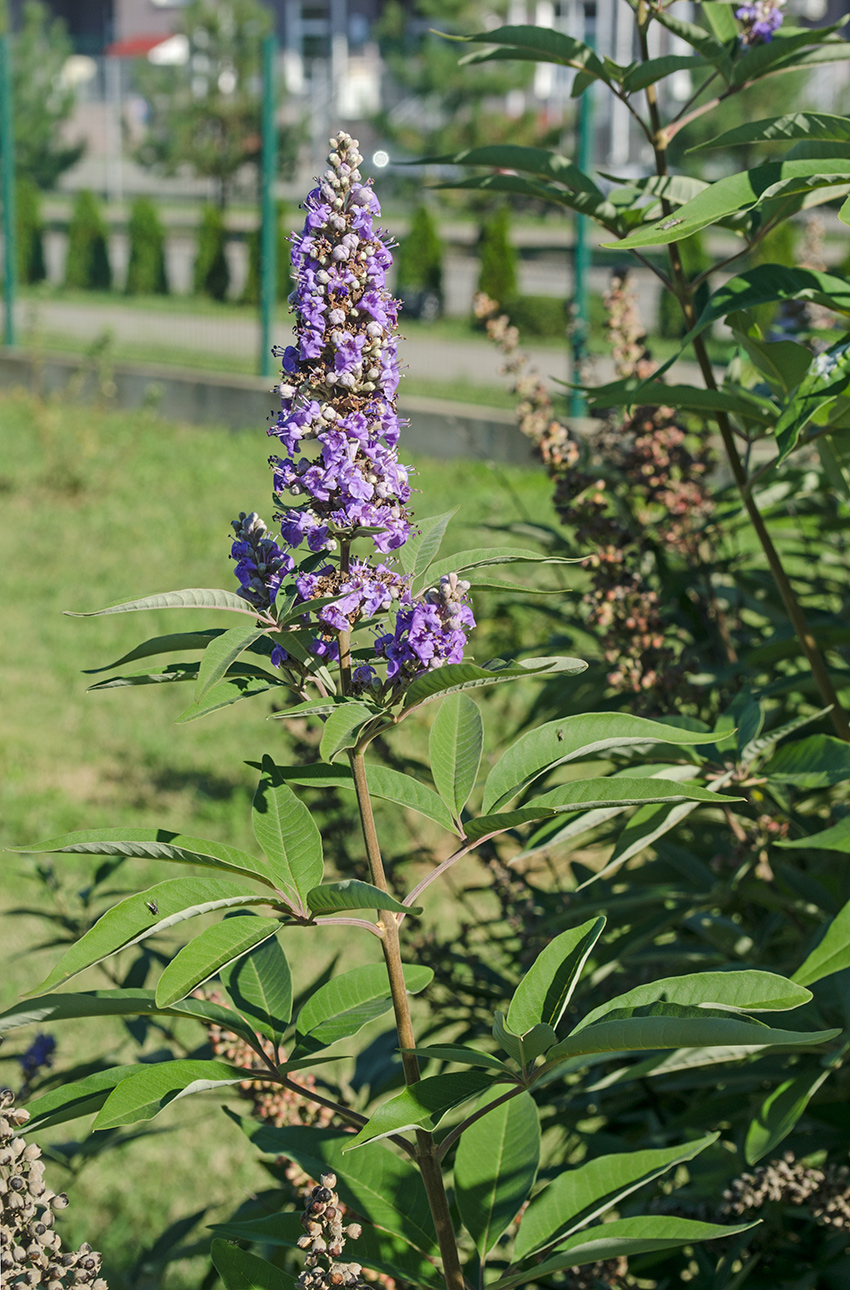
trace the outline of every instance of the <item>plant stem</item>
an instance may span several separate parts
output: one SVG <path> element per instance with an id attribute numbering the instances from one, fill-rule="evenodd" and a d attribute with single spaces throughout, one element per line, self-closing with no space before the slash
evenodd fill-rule
<path id="1" fill-rule="evenodd" d="M 464 1290 L 465 1284 L 435 1142 L 431 1134 L 419 1129 L 416 1134 L 416 1156 L 428 1198 L 443 1263 L 443 1272 L 447 1290 Z M 377 915 L 382 929 L 382 947 L 387 970 L 406 1087 L 417 1083 L 420 1078 L 419 1064 L 414 1052 L 415 1041 L 402 965 L 398 920 L 390 910 L 380 910 Z M 354 750 L 349 753 L 362 828 L 373 885 L 386 892 L 388 888 L 367 783 L 363 751 Z"/>
<path id="2" fill-rule="evenodd" d="M 808 663 L 824 705 L 831 706 L 830 716 L 836 735 L 850 743 L 850 725 L 839 700 L 824 659 L 762 516 L 750 491 L 747 472 L 739 455 L 731 424 L 725 412 L 717 411 L 714 415 L 737 488 L 760 543 L 784 606 Z M 689 330 L 696 322 L 693 288 L 684 271 L 679 245 L 672 241 L 668 246 L 674 288 Z M 646 88 L 646 99 L 651 122 L 656 171 L 659 177 L 667 177 L 667 149 L 670 135 L 661 123 L 655 85 Z M 706 388 L 715 392 L 718 388 L 703 336 L 699 335 L 691 342 Z M 647 37 L 648 18 L 645 0 L 640 1 L 637 20 L 642 60 L 646 61 L 649 56 Z M 663 197 L 661 203 L 665 217 L 672 210 Z"/>

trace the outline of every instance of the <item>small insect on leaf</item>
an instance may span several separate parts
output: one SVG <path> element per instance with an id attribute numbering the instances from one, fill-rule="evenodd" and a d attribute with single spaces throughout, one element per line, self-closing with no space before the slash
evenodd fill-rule
<path id="1" fill-rule="evenodd" d="M 667 230 L 676 226 L 684 222 L 682 218 L 672 218 L 665 221 L 657 226 L 659 230 Z"/>
<path id="2" fill-rule="evenodd" d="M 158 910 L 158 906 L 156 901 L 145 901 L 147 907 L 152 915 L 157 915 L 159 911 Z"/>

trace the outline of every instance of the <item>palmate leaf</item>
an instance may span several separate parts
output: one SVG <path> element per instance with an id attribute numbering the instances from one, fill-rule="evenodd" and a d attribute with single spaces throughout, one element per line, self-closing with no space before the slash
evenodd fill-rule
<path id="1" fill-rule="evenodd" d="M 468 1070 L 460 1072 L 427 1077 L 410 1086 L 381 1104 L 360 1131 L 345 1143 L 344 1150 L 346 1154 L 353 1150 L 378 1139 L 416 1128 L 431 1131 L 449 1110 L 494 1084 L 494 1074 L 481 1070 Z"/>
<path id="2" fill-rule="evenodd" d="M 763 264 L 740 274 L 726 282 L 711 295 L 694 326 L 683 339 L 682 349 L 707 328 L 728 315 L 764 304 L 794 300 L 808 301 L 822 305 L 840 313 L 850 314 L 850 285 L 847 280 L 834 274 L 772 264 Z"/>
<path id="3" fill-rule="evenodd" d="M 244 916 L 225 919 L 207 928 L 181 948 L 162 973 L 156 989 L 157 1006 L 166 1007 L 185 997 L 225 966 L 234 962 L 279 931 L 283 924 L 277 919 Z"/>
<path id="4" fill-rule="evenodd" d="M 822 159 L 805 159 L 774 162 L 736 173 L 715 182 L 689 202 L 679 208 L 674 218 L 666 217 L 648 227 L 643 227 L 618 242 L 602 244 L 620 250 L 667 244 L 678 241 L 732 216 L 751 210 L 772 196 L 779 187 L 785 193 L 794 191 L 800 183 L 826 188 L 841 183 L 850 183 L 850 162 L 838 157 L 827 162 Z"/>
<path id="5" fill-rule="evenodd" d="M 583 660 L 567 657 L 555 658 L 531 658 L 522 660 L 514 665 L 506 664 L 503 659 L 494 660 L 482 667 L 472 663 L 449 664 L 416 678 L 404 693 L 402 709 L 395 719 L 399 720 L 410 711 L 444 694 L 521 679 L 544 679 L 556 674 L 578 675 L 587 669 L 587 663 Z"/>
<path id="6" fill-rule="evenodd" d="M 655 1215 L 646 1215 L 599 1224 L 568 1239 L 543 1262 L 533 1265 L 524 1271 L 511 1272 L 491 1284 L 490 1290 L 508 1290 L 527 1281 L 540 1281 L 559 1271 L 608 1259 L 660 1250 L 668 1250 L 702 1241 L 730 1237 L 754 1227 L 755 1223 L 733 1226 L 725 1226 L 688 1219 Z"/>
<path id="7" fill-rule="evenodd" d="M 224 590 L 191 588 L 172 592 L 160 593 L 142 598 L 116 603 L 97 611 L 62 611 L 70 616 L 81 617 L 102 616 L 111 614 L 171 608 L 197 608 L 225 610 L 242 614 L 256 619 L 259 612 L 240 596 Z"/>
<path id="8" fill-rule="evenodd" d="M 426 1255 L 436 1254 L 437 1246 L 427 1196 L 421 1176 L 410 1160 L 378 1143 L 368 1151 L 342 1155 L 354 1136 L 338 1129 L 297 1126 L 274 1127 L 252 1119 L 232 1116 L 260 1152 L 293 1160 L 310 1176 L 316 1178 L 329 1169 L 337 1174 L 337 1190 L 343 1203 L 367 1220 L 396 1235 Z"/>
<path id="9" fill-rule="evenodd" d="M 734 1013 L 745 1012 L 786 1011 L 802 1006 L 810 1000 L 812 992 L 776 974 L 755 970 L 693 973 L 661 979 L 632 989 L 591 1010 L 573 1029 L 573 1035 L 604 1018 L 609 1011 L 624 1009 L 634 1009 L 659 1002 L 691 1007 L 720 1008 Z"/>
<path id="10" fill-rule="evenodd" d="M 309 810 L 280 777 L 275 763 L 268 757 L 263 757 L 263 774 L 254 797 L 252 815 L 254 834 L 265 852 L 276 883 L 292 907 L 305 914 L 307 893 L 321 881 L 323 870 L 323 852 L 320 832 Z"/>
<path id="11" fill-rule="evenodd" d="M 109 828 L 74 832 L 40 843 L 17 849 L 24 854 L 56 853 L 152 859 L 210 868 L 255 879 L 276 891 L 274 878 L 265 862 L 231 846 L 162 829 L 138 829 Z"/>
<path id="12" fill-rule="evenodd" d="M 278 1047 L 282 1044 L 285 1029 L 291 1019 L 292 1007 L 292 982 L 288 962 L 278 939 L 273 936 L 258 945 L 247 954 L 221 971 L 221 978 L 228 997 L 234 1008 L 249 1022 L 251 1027 Z"/>
<path id="13" fill-rule="evenodd" d="M 510 1004 L 507 1016 L 507 1025 L 513 1033 L 522 1036 L 535 1025 L 542 1023 L 554 1028 L 559 1024 L 586 961 L 605 926 L 605 917 L 597 917 L 560 934 L 543 949 L 516 989 Z"/>
<path id="14" fill-rule="evenodd" d="M 483 1259 L 496 1244 L 527 1200 L 536 1177 L 540 1152 L 540 1129 L 535 1101 L 527 1091 L 523 1091 L 468 1127 L 461 1137 L 456 1154 L 454 1168 L 454 1193 L 461 1219 Z M 480 1109 L 494 1098 L 489 1090 L 475 1109 Z"/>
<path id="15" fill-rule="evenodd" d="M 429 739 L 429 750 L 432 774 L 440 796 L 454 818 L 458 819 L 475 785 L 483 749 L 483 721 L 477 703 L 462 692 L 446 696 L 431 728 Z"/>
<path id="16" fill-rule="evenodd" d="M 717 1139 L 717 1132 L 693 1142 L 670 1147 L 596 1157 L 575 1168 L 566 1170 L 535 1196 L 522 1218 L 514 1249 L 514 1261 L 519 1262 L 592 1222 L 640 1187 L 659 1177 L 677 1165 L 692 1159 Z"/>
<path id="17" fill-rule="evenodd" d="M 124 900 L 106 912 L 66 953 L 38 989 L 47 990 L 70 979 L 84 970 L 118 952 L 190 918 L 224 909 L 258 905 L 280 905 L 280 898 L 270 893 L 262 894 L 240 884 L 213 878 L 182 878 L 167 880 Z"/>
<path id="18" fill-rule="evenodd" d="M 297 1017 L 295 1056 L 316 1052 L 358 1032 L 364 1025 L 387 1012 L 393 1004 L 385 966 L 356 967 L 335 977 L 311 993 Z M 409 993 L 419 993 L 433 980 L 433 970 L 420 965 L 403 965 L 405 987 Z"/>
<path id="19" fill-rule="evenodd" d="M 810 1068 L 794 1078 L 787 1080 L 771 1091 L 748 1128 L 745 1143 L 745 1158 L 748 1164 L 753 1165 L 776 1147 L 793 1130 L 813 1096 L 831 1073 L 831 1067 L 824 1070 L 817 1066 Z"/>
<path id="20" fill-rule="evenodd" d="M 296 1290 L 298 1283 L 292 1275 L 258 1256 L 238 1247 L 223 1239 L 213 1239 L 211 1250 L 212 1262 L 220 1277 L 225 1290 Z"/>
<path id="21" fill-rule="evenodd" d="M 693 746 L 706 742 L 704 733 L 620 713 L 590 713 L 549 722 L 525 734 L 506 751 L 489 775 L 485 786 L 482 809 L 486 814 L 504 805 L 536 779 L 545 770 L 599 752 L 651 743 Z"/>

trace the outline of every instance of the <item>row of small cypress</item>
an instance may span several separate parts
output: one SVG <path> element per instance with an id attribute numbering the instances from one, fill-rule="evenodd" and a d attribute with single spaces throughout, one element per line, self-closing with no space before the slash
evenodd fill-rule
<path id="1" fill-rule="evenodd" d="M 65 286 L 85 290 L 109 290 L 114 283 L 108 248 L 108 231 L 95 195 L 83 189 L 76 197 L 69 225 L 65 275 Z M 165 249 L 166 233 L 154 203 L 142 196 L 133 202 L 128 226 L 129 258 L 124 290 L 126 294 L 169 294 Z M 194 293 L 224 301 L 230 288 L 230 272 L 226 255 L 227 230 L 219 208 L 207 204 L 199 223 L 193 278 Z M 45 280 L 44 225 L 40 210 L 39 190 L 30 181 L 20 180 L 17 189 L 18 273 L 21 283 L 32 284 Z M 258 230 L 248 236 L 249 261 L 248 274 L 242 297 L 244 303 L 258 303 L 260 286 L 260 238 Z M 278 299 L 289 294 L 289 247 L 286 239 L 284 211 L 280 206 L 278 224 Z"/>

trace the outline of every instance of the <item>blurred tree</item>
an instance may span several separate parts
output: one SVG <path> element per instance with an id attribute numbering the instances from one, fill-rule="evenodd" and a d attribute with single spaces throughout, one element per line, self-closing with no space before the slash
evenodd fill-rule
<path id="1" fill-rule="evenodd" d="M 165 257 L 165 233 L 154 203 L 148 198 L 140 197 L 133 202 L 129 225 L 129 257 L 125 293 L 130 294 L 169 294 Z"/>
<path id="2" fill-rule="evenodd" d="M 65 273 L 65 286 L 87 290 L 108 290 L 111 286 L 111 271 L 109 259 L 107 231 L 96 199 L 92 191 L 82 190 L 77 194 L 68 232 L 68 246 Z"/>
<path id="3" fill-rule="evenodd" d="M 43 242 L 43 224 L 40 212 L 40 201 L 39 190 L 30 177 L 24 176 L 17 181 L 16 202 L 18 274 L 19 281 L 24 284 L 33 284 L 44 280 L 46 276 Z"/>
<path id="4" fill-rule="evenodd" d="M 478 289 L 506 309 L 517 294 L 517 254 L 510 242 L 510 211 L 506 205 L 502 205 L 484 221 L 480 229 L 477 246 L 480 263 Z"/>
<path id="5" fill-rule="evenodd" d="M 278 303 L 285 302 L 292 289 L 291 270 L 291 254 L 290 233 L 300 222 L 284 202 L 277 202 L 277 277 L 276 294 Z M 255 305 L 259 303 L 261 278 L 260 266 L 261 256 L 261 231 L 257 226 L 248 236 L 248 271 L 240 303 Z"/>
<path id="6" fill-rule="evenodd" d="M 216 206 L 208 204 L 204 208 L 198 232 L 197 252 L 194 268 L 194 292 L 221 301 L 226 297 L 230 282 L 230 274 L 226 254 L 226 230 L 221 211 Z"/>
<path id="7" fill-rule="evenodd" d="M 186 165 L 197 175 L 214 179 L 220 208 L 227 206 L 236 173 L 246 164 L 258 164 L 261 151 L 260 55 L 262 37 L 271 32 L 271 11 L 258 0 L 192 0 L 181 13 L 181 28 L 189 42 L 189 57 L 186 65 L 159 67 L 146 63 L 136 69 L 135 87 L 150 105 L 146 134 L 135 155 L 141 164 L 172 174 Z"/>
<path id="8" fill-rule="evenodd" d="M 14 39 L 13 52 L 13 75 L 15 158 L 18 177 L 30 178 L 41 189 L 53 187 L 60 175 L 79 160 L 85 149 L 85 143 L 70 144 L 61 137 L 61 127 L 74 110 L 75 91 L 63 81 L 63 68 L 73 49 L 62 19 L 52 19 L 47 6 L 38 0 L 26 0 L 23 9 L 22 24 Z M 8 23 L 7 0 L 0 0 L 0 28 Z"/>
<path id="9" fill-rule="evenodd" d="M 415 11 L 419 18 L 412 21 L 406 8 L 397 0 L 387 0 L 376 29 L 379 46 L 393 81 L 401 92 L 417 103 L 416 110 L 406 113 L 391 108 L 380 115 L 376 125 L 386 138 L 415 154 L 451 152 L 480 143 L 555 143 L 560 139 L 561 127 L 548 131 L 540 127 L 536 113 L 527 109 L 514 116 L 506 112 L 504 100 L 509 91 L 527 87 L 533 75 L 533 68 L 514 62 L 497 63 L 474 67 L 458 66 L 463 48 L 430 29 L 434 26 L 447 33 L 466 34 L 494 25 L 493 16 L 504 22 L 507 3 L 476 0 L 416 0 Z"/>
<path id="10" fill-rule="evenodd" d="M 396 262 L 396 279 L 398 290 L 402 292 L 409 289 L 430 290 L 442 295 L 443 277 L 443 247 L 433 215 L 427 206 L 421 204 L 414 210 L 408 234 L 400 241 Z"/>

